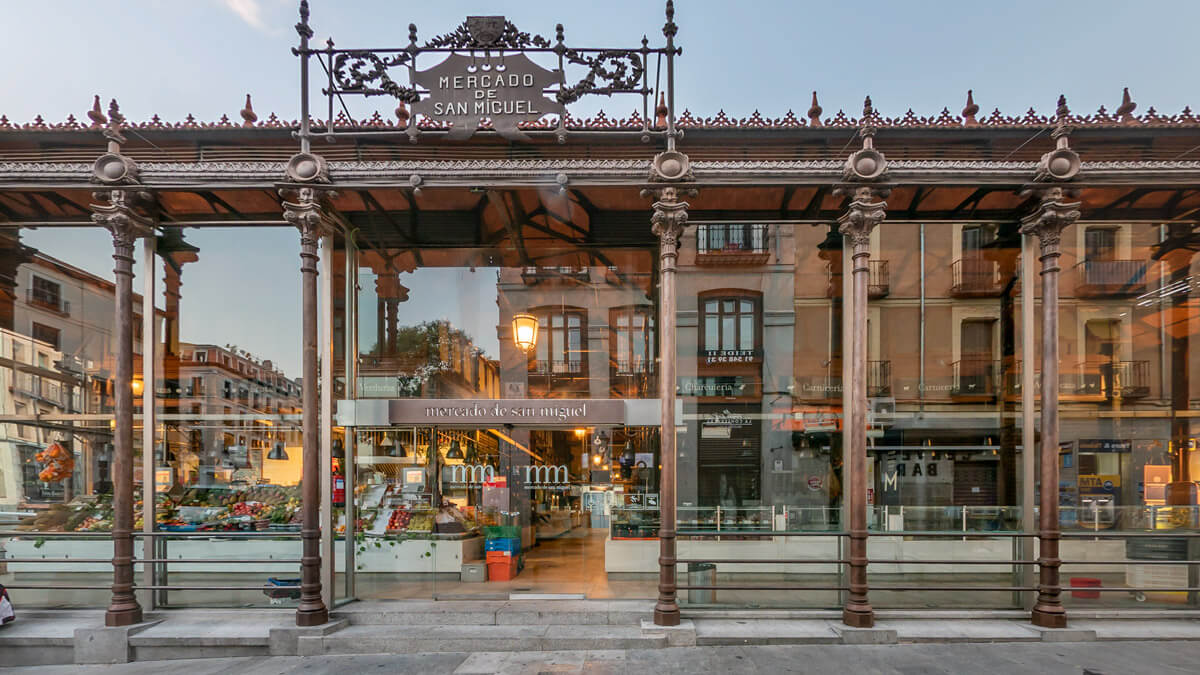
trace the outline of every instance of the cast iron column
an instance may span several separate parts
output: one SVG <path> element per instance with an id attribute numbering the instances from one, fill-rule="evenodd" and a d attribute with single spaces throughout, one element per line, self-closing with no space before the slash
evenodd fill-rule
<path id="1" fill-rule="evenodd" d="M 660 349 L 659 395 L 661 403 L 661 453 L 662 469 L 660 479 L 660 575 L 658 587 L 659 597 L 654 609 L 655 625 L 674 626 L 680 624 L 680 613 L 676 596 L 676 469 L 677 439 L 675 422 L 676 380 L 676 264 L 679 239 L 686 224 L 688 204 L 680 200 L 675 187 L 664 187 L 658 191 L 657 198 L 653 205 L 652 230 L 660 241 L 660 309 L 659 313 Z"/>
<path id="2" fill-rule="evenodd" d="M 149 221 L 135 212 L 131 206 L 138 194 L 119 189 L 95 193 L 96 198 L 108 201 L 107 205 L 93 204 L 92 220 L 108 229 L 112 235 L 114 248 L 116 365 L 112 386 L 115 402 L 114 453 L 112 467 L 113 505 L 113 574 L 112 597 L 105 615 L 106 626 L 126 626 L 142 622 L 142 610 L 134 593 L 133 544 L 132 532 L 134 519 L 133 458 L 133 395 L 131 383 L 133 378 L 133 314 L 132 310 L 133 252 L 136 239 L 152 234 Z"/>
<path id="3" fill-rule="evenodd" d="M 1039 553 L 1038 562 L 1040 573 L 1038 598 L 1032 612 L 1032 623 L 1041 627 L 1060 628 L 1067 626 L 1067 617 L 1061 601 L 1059 542 L 1061 537 L 1059 518 L 1059 454 L 1058 385 L 1059 363 L 1058 336 L 1058 283 L 1061 231 L 1080 217 L 1079 202 L 1065 202 L 1064 188 L 1055 187 L 1042 190 L 1040 203 L 1034 212 L 1022 219 L 1021 233 L 1039 237 L 1042 289 L 1041 442 L 1039 453 L 1040 482 L 1039 503 Z"/>
<path id="4" fill-rule="evenodd" d="M 328 621 L 329 612 L 322 599 L 320 540 L 321 463 L 318 406 L 318 301 L 317 282 L 318 242 L 325 227 L 316 188 L 304 187 L 282 191 L 285 219 L 299 229 L 301 249 L 303 378 L 302 401 L 302 527 L 301 595 L 295 622 L 300 626 L 322 625 Z"/>
<path id="5" fill-rule="evenodd" d="M 843 612 L 843 623 L 855 627 L 871 627 L 874 623 L 874 615 L 868 599 L 867 572 L 866 433 L 867 383 L 867 313 L 870 242 L 870 232 L 886 217 L 886 202 L 875 200 L 878 193 L 874 187 L 857 187 L 846 213 L 839 218 L 839 231 L 848 238 L 852 249 L 852 300 L 848 305 L 854 309 L 851 321 L 850 378 L 850 394 L 852 398 L 850 425 L 850 445 L 845 463 L 848 475 L 847 490 L 849 513 L 849 594 Z"/>

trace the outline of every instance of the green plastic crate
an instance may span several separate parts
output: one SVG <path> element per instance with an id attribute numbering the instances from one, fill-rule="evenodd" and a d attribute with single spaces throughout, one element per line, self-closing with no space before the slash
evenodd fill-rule
<path id="1" fill-rule="evenodd" d="M 521 538 L 521 526 L 502 525 L 498 526 L 486 525 L 483 528 L 485 537 L 489 539 L 502 538 Z"/>

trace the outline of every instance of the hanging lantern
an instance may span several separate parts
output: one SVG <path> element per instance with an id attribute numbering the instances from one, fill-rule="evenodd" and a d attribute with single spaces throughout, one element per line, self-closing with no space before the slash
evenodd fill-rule
<path id="1" fill-rule="evenodd" d="M 537 342 L 538 324 L 537 319 L 533 315 L 527 314 L 518 314 L 513 317 L 512 321 L 514 342 L 523 352 L 528 352 L 533 349 Z"/>

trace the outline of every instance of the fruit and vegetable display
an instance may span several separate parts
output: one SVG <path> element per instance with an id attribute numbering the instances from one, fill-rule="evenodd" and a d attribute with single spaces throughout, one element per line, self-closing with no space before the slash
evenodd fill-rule
<path id="1" fill-rule="evenodd" d="M 219 490 L 194 488 L 157 495 L 155 513 L 158 528 L 169 531 L 212 531 L 233 530 L 298 529 L 300 518 L 300 487 L 264 485 L 240 490 L 223 489 Z M 111 495 L 79 497 L 67 504 L 55 504 L 21 520 L 17 527 L 22 530 L 53 532 L 90 532 L 109 531 L 112 527 Z M 142 530 L 143 502 L 138 498 L 134 505 L 134 530 Z"/>

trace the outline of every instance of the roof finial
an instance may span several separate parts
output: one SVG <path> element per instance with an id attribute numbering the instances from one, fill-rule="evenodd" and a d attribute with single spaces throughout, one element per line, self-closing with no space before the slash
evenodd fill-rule
<path id="1" fill-rule="evenodd" d="M 1060 123 L 1065 123 L 1066 118 L 1070 113 L 1065 95 L 1066 94 L 1060 94 L 1057 104 L 1056 112 L 1056 116 Z"/>
<path id="2" fill-rule="evenodd" d="M 869 120 L 874 114 L 872 103 L 870 96 L 869 95 L 865 97 L 863 108 L 863 121 L 865 122 Z"/>
<path id="3" fill-rule="evenodd" d="M 399 101 L 397 107 L 394 112 L 397 118 L 397 126 L 401 128 L 407 128 L 410 119 L 410 115 L 403 101 Z"/>
<path id="4" fill-rule="evenodd" d="M 102 111 L 99 95 L 95 95 L 92 108 L 88 111 L 87 115 L 92 122 L 92 127 L 97 128 L 106 124 L 108 120 Z"/>
<path id="5" fill-rule="evenodd" d="M 243 120 L 243 127 L 252 127 L 258 118 L 252 107 L 251 96 L 248 92 L 246 98 L 245 107 L 239 112 Z"/>
<path id="6" fill-rule="evenodd" d="M 126 142 L 126 137 L 120 132 L 125 120 L 119 109 L 119 106 L 115 98 L 110 100 L 108 111 L 108 121 L 107 125 L 103 131 L 103 136 L 109 140 L 109 152 L 116 153 L 120 151 L 120 145 Z"/>
<path id="7" fill-rule="evenodd" d="M 807 116 L 810 121 L 810 126 L 815 127 L 823 126 L 820 118 L 823 110 L 819 104 L 815 89 L 812 93 L 811 107 L 807 110 Z"/>
<path id="8" fill-rule="evenodd" d="M 962 114 L 964 119 L 964 126 L 973 126 L 978 124 L 976 115 L 979 111 L 979 106 L 974 103 L 972 90 L 968 90 L 966 105 L 962 110 Z"/>
<path id="9" fill-rule="evenodd" d="M 669 110 L 665 100 L 665 92 L 660 92 L 660 95 L 658 103 L 655 109 L 655 126 L 658 128 L 665 128 L 667 125 L 667 117 Z"/>
<path id="10" fill-rule="evenodd" d="M 1138 120 L 1132 114 L 1138 105 L 1130 99 L 1131 98 L 1128 87 L 1123 88 L 1123 96 L 1121 105 L 1117 108 L 1116 112 L 1119 122 L 1123 124 L 1139 124 Z"/>

